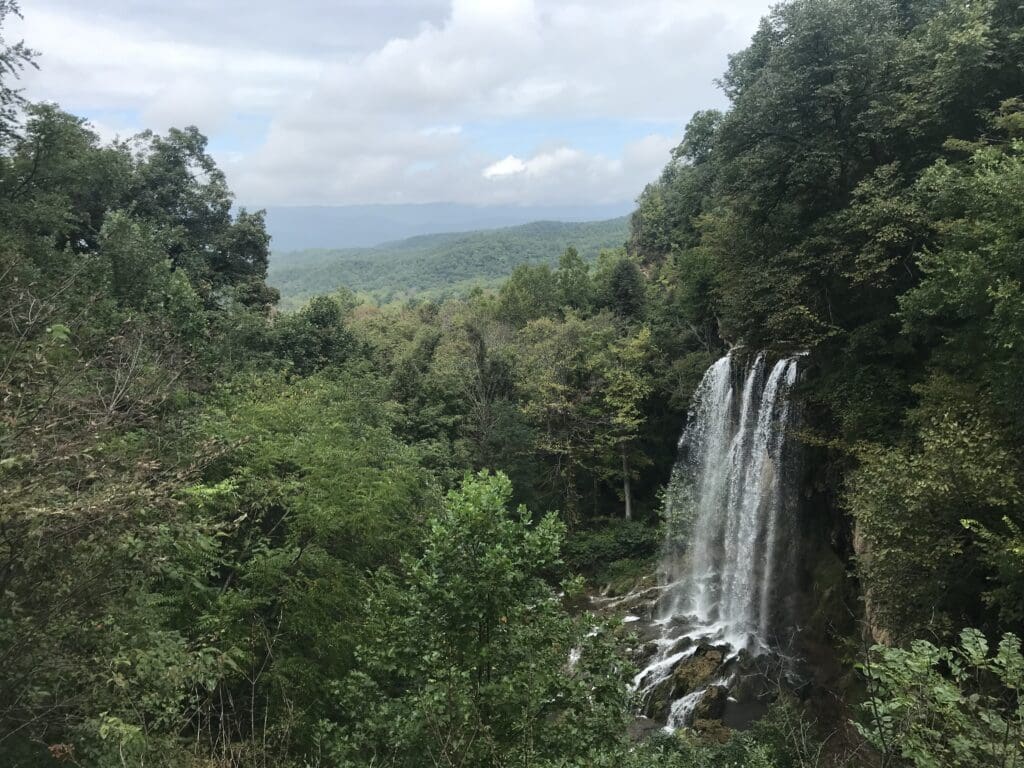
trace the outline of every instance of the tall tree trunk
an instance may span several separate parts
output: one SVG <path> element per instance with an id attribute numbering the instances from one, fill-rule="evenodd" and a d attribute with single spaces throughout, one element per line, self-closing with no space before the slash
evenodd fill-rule
<path id="1" fill-rule="evenodd" d="M 625 520 L 632 520 L 632 502 L 631 495 L 630 476 L 628 458 L 625 445 L 622 445 L 622 452 L 623 478 L 623 491 L 625 503 Z"/>

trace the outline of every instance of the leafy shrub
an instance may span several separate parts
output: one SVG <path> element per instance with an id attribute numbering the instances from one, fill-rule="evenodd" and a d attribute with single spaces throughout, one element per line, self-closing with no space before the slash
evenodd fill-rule
<path id="1" fill-rule="evenodd" d="M 607 750 L 622 742 L 628 698 L 625 682 L 632 669 L 619 658 L 614 637 L 586 615 L 571 616 L 545 576 L 557 563 L 564 526 L 552 512 L 534 524 L 526 508 L 510 509 L 512 490 L 508 477 L 480 472 L 448 494 L 441 509 L 430 518 L 421 557 L 404 556 L 398 573 L 380 570 L 367 603 L 363 640 L 355 652 L 359 667 L 338 684 L 340 711 L 350 713 L 351 722 L 325 725 L 325 740 L 334 766 L 450 766 L 565 765 L 568 758 Z"/>
<path id="2" fill-rule="evenodd" d="M 566 540 L 563 547 L 563 555 L 567 563 L 573 571 L 591 574 L 615 562 L 623 560 L 641 560 L 650 558 L 658 552 L 662 539 L 659 529 L 642 522 L 611 518 L 599 518 L 587 523 L 586 527 L 574 531 Z"/>
<path id="3" fill-rule="evenodd" d="M 1024 661 L 1017 636 L 1005 634 L 993 656 L 986 639 L 977 629 L 964 629 L 958 647 L 939 647 L 920 639 L 906 649 L 877 646 L 871 649 L 862 669 L 867 676 L 869 696 L 862 708 L 867 722 L 858 726 L 862 734 L 882 753 L 884 765 L 923 768 L 967 768 L 1018 765 L 1024 758 L 1024 701 L 1020 698 L 1024 680 Z"/>

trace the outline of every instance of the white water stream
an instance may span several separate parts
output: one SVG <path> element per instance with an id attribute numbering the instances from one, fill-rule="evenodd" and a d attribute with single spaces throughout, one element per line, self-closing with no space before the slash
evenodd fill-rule
<path id="1" fill-rule="evenodd" d="M 653 640 L 656 649 L 645 668 L 635 678 L 634 685 L 644 706 L 654 694 L 665 695 L 664 686 L 677 667 L 704 647 L 721 648 L 727 662 L 742 651 L 753 656 L 775 649 L 778 635 L 787 629 L 784 602 L 792 582 L 790 554 L 795 533 L 794 512 L 786 491 L 784 450 L 791 409 L 788 394 L 797 378 L 796 358 L 781 359 L 769 369 L 763 352 L 742 371 L 730 353 L 710 367 L 697 390 L 667 494 L 668 537 L 661 569 L 662 589 L 655 621 L 661 634 Z M 725 674 L 675 699 L 669 707 L 666 727 L 671 730 L 688 724 L 707 689 L 727 684 Z"/>

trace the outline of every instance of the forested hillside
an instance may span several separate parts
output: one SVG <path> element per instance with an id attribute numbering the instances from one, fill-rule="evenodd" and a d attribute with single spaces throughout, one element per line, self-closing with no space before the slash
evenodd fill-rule
<path id="1" fill-rule="evenodd" d="M 273 238 L 274 252 L 285 253 L 314 249 L 344 249 L 371 248 L 380 244 L 429 234 L 468 233 L 488 229 L 509 228 L 540 221 L 583 222 L 603 221 L 628 215 L 632 209 L 631 203 L 574 205 L 477 205 L 446 203 L 347 205 L 335 206 L 269 206 L 266 213 L 267 229 Z"/>
<path id="2" fill-rule="evenodd" d="M 629 236 L 628 220 L 622 218 L 607 221 L 578 223 L 540 222 L 501 229 L 476 232 L 419 236 L 366 249 L 310 250 L 291 253 L 273 253 L 268 274 L 268 281 L 280 290 L 282 308 L 296 308 L 313 296 L 344 287 L 382 303 L 413 297 L 436 300 L 464 294 L 475 287 L 495 288 L 521 263 L 542 263 L 554 266 L 560 253 L 572 245 L 586 259 L 592 261 L 602 249 L 622 248 Z"/>
<path id="3" fill-rule="evenodd" d="M 35 54 L 22 44 L 0 49 L 0 758 L 2 766 L 607 766 L 611 767 L 1014 766 L 1024 761 L 1024 440 L 1024 9 L 1009 0 L 792 0 L 773 9 L 721 78 L 729 109 L 695 114 L 662 174 L 641 193 L 625 244 L 589 261 L 587 238 L 571 236 L 524 265 L 486 236 L 470 236 L 458 262 L 434 261 L 434 245 L 407 244 L 370 283 L 336 291 L 324 272 L 304 284 L 325 290 L 293 312 L 279 311 L 262 212 L 241 211 L 195 127 L 104 144 L 86 122 L 51 104 L 26 104 L 14 87 Z M 759 349 L 790 371 L 802 470 L 791 482 L 802 530 L 784 544 L 799 553 L 799 678 L 763 670 L 760 717 L 727 724 L 708 702 L 685 727 L 636 739 L 635 656 L 652 637 L 636 637 L 615 600 L 651 590 L 664 530 L 677 535 L 689 511 L 662 521 L 681 428 L 704 370 L 730 348 L 738 359 Z M 409 270 L 422 289 L 503 274 L 473 272 L 483 260 L 510 273 L 494 290 L 375 306 L 356 297 Z M 668 678 L 679 695 L 694 691 L 699 669 L 690 664 Z M 687 557 L 694 537 L 672 535 L 664 546 Z M 721 649 L 672 648 L 703 662 Z M 0 0 L 0 21 L 19 9 Z"/>

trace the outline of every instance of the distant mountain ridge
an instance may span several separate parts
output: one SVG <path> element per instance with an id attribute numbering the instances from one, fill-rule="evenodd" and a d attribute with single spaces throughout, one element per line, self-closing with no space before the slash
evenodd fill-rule
<path id="1" fill-rule="evenodd" d="M 276 253 L 319 248 L 341 249 L 370 247 L 419 235 L 467 232 L 515 226 L 540 221 L 589 222 L 613 219 L 627 214 L 635 207 L 631 201 L 613 204 L 589 206 L 478 206 L 450 203 L 438 203 L 407 205 L 383 205 L 267 207 L 267 228 L 272 237 L 271 249 Z"/>
<path id="2" fill-rule="evenodd" d="M 329 293 L 343 286 L 368 294 L 381 301 L 415 295 L 435 298 L 464 292 L 475 286 L 495 285 L 521 263 L 556 264 L 561 253 L 569 246 L 575 247 L 585 259 L 594 259 L 602 249 L 621 247 L 627 239 L 629 233 L 628 216 L 603 221 L 583 222 L 540 221 L 518 226 L 471 232 L 455 232 L 421 235 L 369 248 L 311 249 L 285 254 L 273 253 L 267 281 L 281 291 L 283 309 L 294 308 L 315 295 Z"/>

